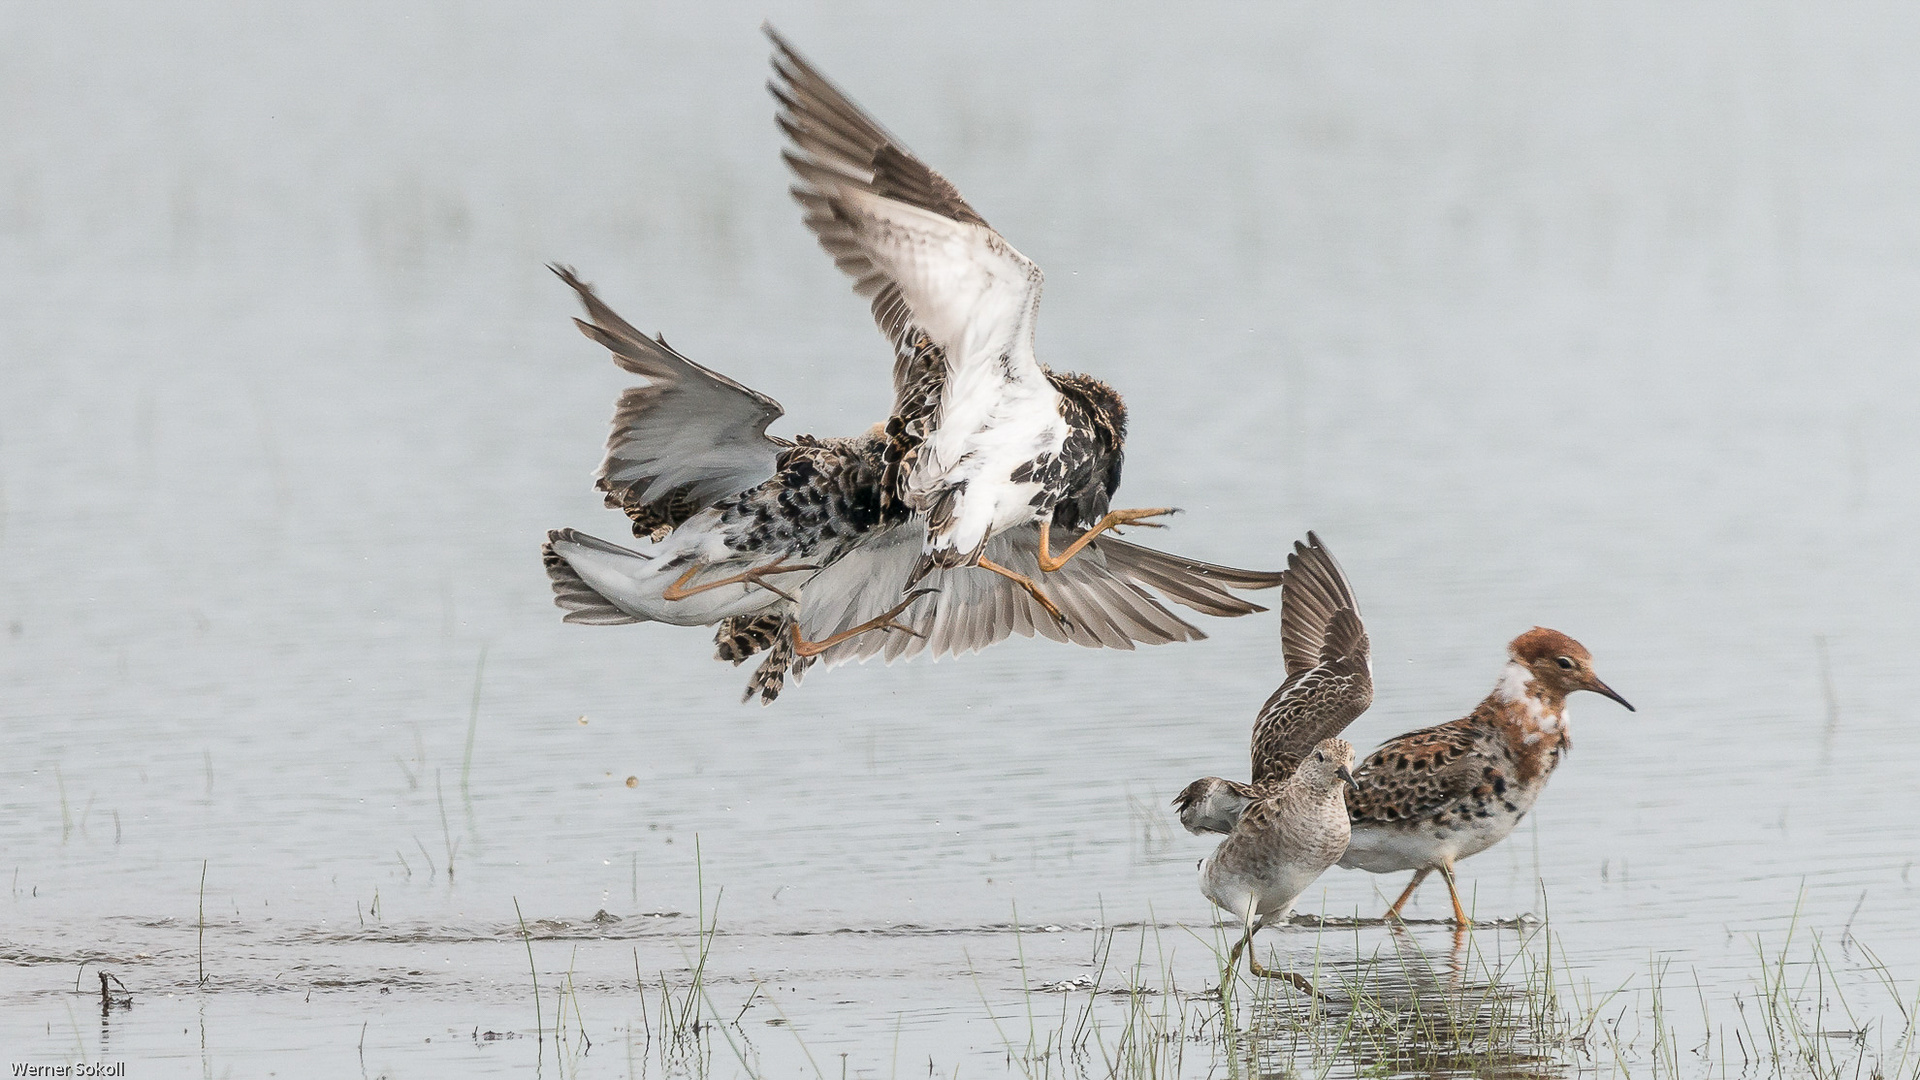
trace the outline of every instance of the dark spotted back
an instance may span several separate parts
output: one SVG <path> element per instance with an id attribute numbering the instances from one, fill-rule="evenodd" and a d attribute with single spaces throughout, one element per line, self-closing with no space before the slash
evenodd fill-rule
<path id="1" fill-rule="evenodd" d="M 1347 797 L 1352 822 L 1375 824 L 1424 821 L 1448 810 L 1483 787 L 1488 794 L 1503 794 L 1507 781 L 1502 775 L 1502 755 L 1492 743 L 1499 736 L 1475 724 L 1471 717 L 1403 734 L 1380 747 L 1354 772 L 1359 791 Z"/>
<path id="2" fill-rule="evenodd" d="M 884 470 L 885 436 L 819 439 L 803 435 L 779 454 L 773 478 L 721 505 L 722 524 L 734 549 L 776 553 L 789 560 L 832 557 L 845 545 L 874 530 L 904 521 L 909 513 L 903 505 L 883 502 L 881 480 Z"/>

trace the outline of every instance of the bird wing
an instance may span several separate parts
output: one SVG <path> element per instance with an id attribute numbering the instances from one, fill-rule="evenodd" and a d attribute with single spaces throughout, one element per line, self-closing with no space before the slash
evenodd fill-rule
<path id="1" fill-rule="evenodd" d="M 576 292 L 589 318 L 574 320 L 584 334 L 609 350 L 616 365 L 648 381 L 623 391 L 617 403 L 604 461 L 596 474 L 596 486 L 605 493 L 608 506 L 624 510 L 636 523 L 636 531 L 658 525 L 674 526 L 718 500 L 752 487 L 774 474 L 776 456 L 788 442 L 767 436 L 766 427 L 785 412 L 777 401 L 683 357 L 660 338 L 648 338 L 615 313 L 569 268 L 554 266 L 552 270 Z"/>
<path id="2" fill-rule="evenodd" d="M 1102 534 L 1093 542 L 1111 565 L 1134 583 L 1154 589 L 1164 597 L 1203 614 L 1230 617 L 1262 612 L 1268 609 L 1235 596 L 1228 589 L 1259 590 L 1281 585 L 1286 572 L 1251 571 L 1203 562 L 1127 542 L 1110 534 Z"/>
<path id="3" fill-rule="evenodd" d="M 1017 583 L 978 568 L 936 569 L 913 588 L 931 590 L 913 601 L 894 621 L 912 630 L 875 630 L 844 642 L 821 655 L 830 665 L 882 656 L 887 662 L 927 652 L 936 657 L 981 651 L 1013 634 L 1043 636 L 1088 647 L 1130 650 L 1137 645 L 1203 639 L 1205 635 L 1166 609 L 1153 595 L 1108 564 L 1093 544 L 1058 571 L 1043 575 L 1038 566 L 1038 526 L 1029 524 L 1010 529 L 988 542 L 985 556 L 1037 581 L 1073 625 L 1062 629 Z M 920 558 L 925 524 L 915 521 L 889 529 L 863 542 L 810 579 L 801 592 L 800 626 L 805 637 L 816 641 L 871 620 L 896 605 L 909 589 L 908 579 Z"/>
<path id="4" fill-rule="evenodd" d="M 1310 531 L 1305 542 L 1298 541 L 1289 557 L 1282 595 L 1282 650 L 1286 672 L 1289 678 L 1322 663 L 1336 613 L 1345 610 L 1359 616 L 1359 608 L 1345 574 L 1314 532 Z"/>
<path id="5" fill-rule="evenodd" d="M 1468 795 L 1487 780 L 1486 755 L 1477 752 L 1479 737 L 1468 719 L 1455 721 L 1407 733 L 1384 743 L 1354 771 L 1358 790 L 1347 795 L 1351 821 L 1383 824 L 1419 820 Z"/>
<path id="6" fill-rule="evenodd" d="M 1256 784 L 1277 784 L 1290 775 L 1315 744 L 1344 730 L 1370 706 L 1373 694 L 1368 641 L 1351 588 L 1341 568 L 1311 531 L 1305 542 L 1296 542 L 1282 586 L 1282 642 L 1288 676 L 1265 704 L 1255 722 L 1252 743 L 1253 777 Z"/>
<path id="7" fill-rule="evenodd" d="M 1263 792 L 1249 784 L 1217 777 L 1206 777 L 1189 783 L 1174 799 L 1173 803 L 1182 824 L 1188 831 L 1197 835 L 1209 832 L 1231 834 L 1248 807 L 1263 798 Z"/>
<path id="8" fill-rule="evenodd" d="M 925 380 L 930 365 L 947 364 L 949 377 L 964 383 L 976 371 L 1010 382 L 1043 383 L 1045 374 L 1032 353 L 1032 334 L 1043 278 L 1040 269 L 994 231 L 949 181 L 922 162 L 813 67 L 769 26 L 765 29 L 774 46 L 771 91 L 781 106 L 776 119 L 789 144 L 782 156 L 799 180 L 791 190 L 823 249 L 855 280 L 856 293 L 870 297 L 875 321 L 896 350 L 894 378 L 897 405 Z"/>

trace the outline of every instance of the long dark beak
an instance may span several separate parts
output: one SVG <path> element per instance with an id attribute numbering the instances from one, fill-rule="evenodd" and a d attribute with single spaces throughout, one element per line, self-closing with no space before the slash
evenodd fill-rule
<path id="1" fill-rule="evenodd" d="M 1630 711 L 1637 711 L 1634 706 L 1623 697 L 1596 678 L 1592 680 L 1592 685 L 1586 688 L 1614 700 Z"/>
<path id="2" fill-rule="evenodd" d="M 1340 779 L 1342 780 L 1357 793 L 1359 791 L 1359 787 L 1355 778 L 1349 767 L 1345 765 L 1342 765 L 1337 768 L 1336 772 Z"/>

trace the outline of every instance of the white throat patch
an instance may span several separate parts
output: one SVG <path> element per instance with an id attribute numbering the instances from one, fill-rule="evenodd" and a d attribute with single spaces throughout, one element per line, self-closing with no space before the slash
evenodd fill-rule
<path id="1" fill-rule="evenodd" d="M 1558 730 L 1562 724 L 1560 714 L 1548 708 L 1545 703 L 1530 693 L 1535 677 L 1525 665 L 1510 659 L 1493 691 L 1494 698 L 1503 703 L 1523 703 L 1528 718 L 1540 731 L 1551 732 Z M 1538 736 L 1528 736 L 1528 742 L 1535 741 Z"/>
<path id="2" fill-rule="evenodd" d="M 1528 668 L 1517 661 L 1510 660 L 1506 666 L 1493 691 L 1494 697 L 1501 702 L 1509 703 L 1525 699 L 1530 696 L 1528 691 L 1534 680 L 1532 673 Z"/>

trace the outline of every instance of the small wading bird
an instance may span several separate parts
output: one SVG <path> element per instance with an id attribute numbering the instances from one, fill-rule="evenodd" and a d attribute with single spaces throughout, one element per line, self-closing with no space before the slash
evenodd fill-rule
<path id="1" fill-rule="evenodd" d="M 569 270 L 554 268 L 587 309 L 579 329 L 609 350 L 618 366 L 648 381 L 621 394 L 597 482 L 608 506 L 626 512 L 642 545 L 635 550 L 568 529 L 551 531 L 542 552 L 557 600 L 571 622 L 607 625 L 645 621 L 717 626 L 718 658 L 736 663 L 766 652 L 746 691 L 769 703 L 816 658 L 830 665 L 882 654 L 889 660 L 931 649 L 934 656 L 978 651 L 1015 633 L 1120 649 L 1205 637 L 1146 591 L 1210 616 L 1238 616 L 1264 610 L 1227 590 L 1271 588 L 1284 576 L 1211 565 L 1100 536 L 1051 574 L 1048 588 L 1072 621 L 1062 626 L 1020 584 L 1001 577 L 935 569 L 916 590 L 905 584 L 920 550 L 921 522 L 904 501 L 886 497 L 887 449 L 895 443 L 878 427 L 854 438 L 772 437 L 765 428 L 784 411 L 776 401 L 694 362 L 628 324 Z M 1030 523 L 992 537 L 985 550 L 1005 564 L 1040 574 L 1043 527 Z"/>
<path id="2" fill-rule="evenodd" d="M 820 244 L 871 302 L 872 315 L 894 349 L 894 408 L 885 430 L 883 500 L 903 502 L 925 521 L 918 555 L 901 585 L 909 589 L 936 569 L 977 568 L 1006 577 L 1027 591 L 1055 620 L 1071 621 L 1031 570 L 1007 564 L 988 549 L 991 541 L 1010 530 L 1038 526 L 1037 568 L 1046 582 L 1107 529 L 1172 513 L 1172 508 L 1109 509 L 1120 480 L 1126 417 L 1121 398 L 1111 387 L 1086 375 L 1054 373 L 1034 355 L 1034 331 L 1042 285 L 1042 271 L 991 228 L 949 181 L 917 158 L 767 26 L 774 50 L 771 89 L 780 106 L 777 121 L 789 144 L 782 156 L 799 181 L 792 190 Z M 1050 545 L 1054 525 L 1081 534 L 1057 555 Z"/>
<path id="3" fill-rule="evenodd" d="M 1478 853 L 1506 838 L 1537 800 L 1551 774 L 1570 748 L 1566 700 L 1581 689 L 1598 693 L 1633 711 L 1633 706 L 1596 676 L 1588 649 L 1559 631 L 1536 627 L 1511 641 L 1508 661 L 1493 691 L 1465 718 L 1401 735 L 1378 748 L 1356 772 L 1359 790 L 1351 800 L 1351 842 L 1339 865 L 1383 874 L 1412 869 L 1415 875 L 1385 915 L 1394 919 L 1428 875 L 1437 869 L 1447 883 L 1457 928 L 1472 925 L 1459 896 L 1452 867 L 1459 860 Z"/>
<path id="4" fill-rule="evenodd" d="M 1282 583 L 1282 648 L 1287 677 L 1265 704 L 1256 720 L 1252 740 L 1253 783 L 1247 784 L 1211 776 L 1190 783 L 1173 801 L 1184 826 L 1193 833 L 1220 832 L 1228 836 L 1200 866 L 1200 888 L 1209 900 L 1244 923 L 1245 933 L 1227 958 L 1229 971 L 1260 928 L 1287 918 L 1297 898 L 1347 851 L 1350 830 L 1345 791 L 1355 783 L 1352 746 L 1335 736 L 1368 708 L 1373 697 L 1368 643 L 1347 578 L 1315 534 L 1291 553 Z M 1256 976 L 1295 978 L 1266 968 L 1249 952 L 1249 968 Z"/>

